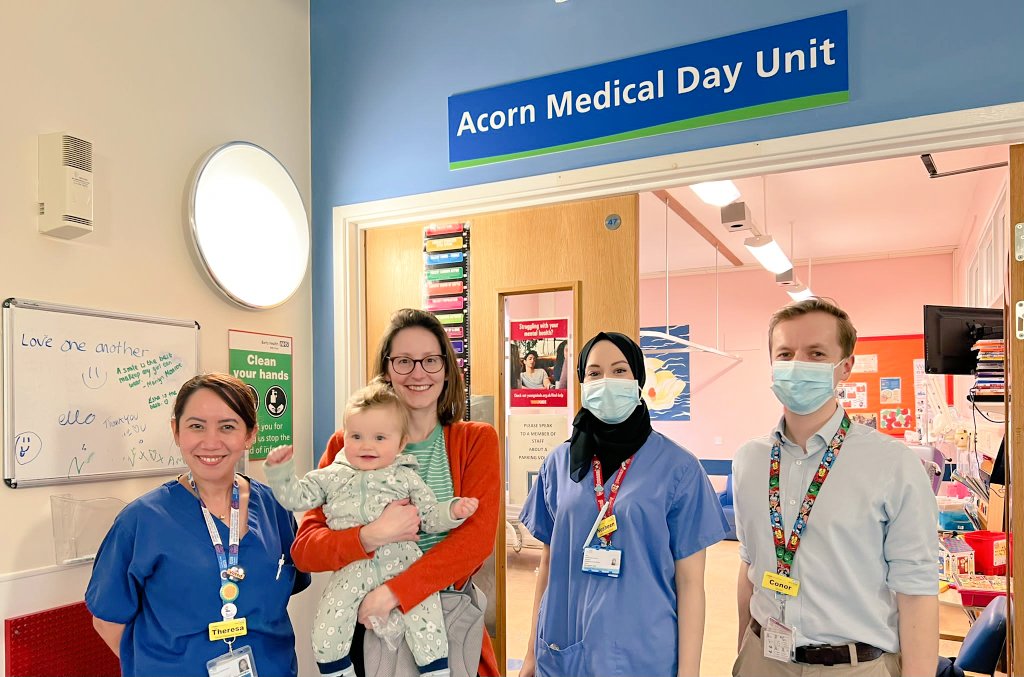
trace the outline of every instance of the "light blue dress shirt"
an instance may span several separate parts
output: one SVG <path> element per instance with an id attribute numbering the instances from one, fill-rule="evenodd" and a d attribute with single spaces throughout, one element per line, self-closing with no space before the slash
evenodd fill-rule
<path id="1" fill-rule="evenodd" d="M 898 618 L 895 594 L 936 595 L 938 590 L 937 506 L 928 478 L 918 457 L 898 440 L 860 424 L 852 423 L 840 452 L 814 504 L 794 560 L 792 577 L 800 582 L 799 595 L 786 601 L 785 622 L 796 628 L 796 645 L 864 642 L 889 652 L 899 652 Z M 780 611 L 774 593 L 760 587 L 765 571 L 776 572 L 777 561 L 769 515 L 768 488 L 771 447 L 776 439 L 781 440 L 780 496 L 785 534 L 788 540 L 801 504 L 824 451 L 840 425 L 845 410 L 840 408 L 807 442 L 807 451 L 784 437 L 784 418 L 770 435 L 749 441 L 739 449 L 733 461 L 735 514 L 741 559 L 749 565 L 749 578 L 754 588 L 750 613 L 762 626 Z"/>

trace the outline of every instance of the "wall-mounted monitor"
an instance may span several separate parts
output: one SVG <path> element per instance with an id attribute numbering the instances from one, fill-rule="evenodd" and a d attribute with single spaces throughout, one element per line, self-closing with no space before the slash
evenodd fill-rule
<path id="1" fill-rule="evenodd" d="M 973 374 L 977 365 L 977 353 L 971 349 L 978 339 L 1003 338 L 1003 309 L 924 305 L 925 372 L 937 374 Z"/>

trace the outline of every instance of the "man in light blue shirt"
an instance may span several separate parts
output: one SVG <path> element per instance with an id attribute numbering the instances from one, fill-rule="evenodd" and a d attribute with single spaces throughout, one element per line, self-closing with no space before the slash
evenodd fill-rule
<path id="1" fill-rule="evenodd" d="M 938 638 L 936 503 L 918 457 L 897 440 L 850 420 L 834 396 L 835 384 L 850 377 L 857 334 L 847 314 L 830 302 L 814 298 L 779 309 L 769 324 L 769 346 L 773 375 L 772 389 L 783 406 L 783 417 L 770 435 L 749 441 L 738 451 L 733 464 L 736 523 L 742 563 L 738 581 L 740 649 L 732 674 L 744 676 L 826 674 L 934 676 L 936 670 Z"/>

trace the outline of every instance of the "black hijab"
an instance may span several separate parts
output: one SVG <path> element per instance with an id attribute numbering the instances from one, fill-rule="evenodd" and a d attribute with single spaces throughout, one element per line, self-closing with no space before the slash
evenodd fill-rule
<path id="1" fill-rule="evenodd" d="M 629 417 L 620 423 L 610 424 L 599 419 L 587 409 L 581 407 L 573 422 L 573 431 L 570 440 L 570 476 L 573 481 L 579 482 L 588 475 L 592 459 L 596 456 L 606 470 L 619 465 L 635 453 L 644 443 L 652 431 L 649 412 L 645 402 L 641 397 L 639 404 Z M 642 389 L 646 375 L 642 351 L 638 345 L 626 335 L 615 332 L 600 332 L 586 343 L 579 355 L 577 369 L 579 381 L 582 385 L 585 378 L 585 369 L 590 350 L 598 342 L 604 340 L 611 341 L 623 353 L 638 384 Z"/>

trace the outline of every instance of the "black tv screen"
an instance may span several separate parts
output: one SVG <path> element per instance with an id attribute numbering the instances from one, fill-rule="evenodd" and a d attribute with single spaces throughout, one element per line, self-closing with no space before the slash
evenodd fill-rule
<path id="1" fill-rule="evenodd" d="M 937 374 L 974 374 L 977 364 L 977 353 L 971 349 L 977 339 L 1003 338 L 1003 309 L 924 305 L 925 372 Z"/>

